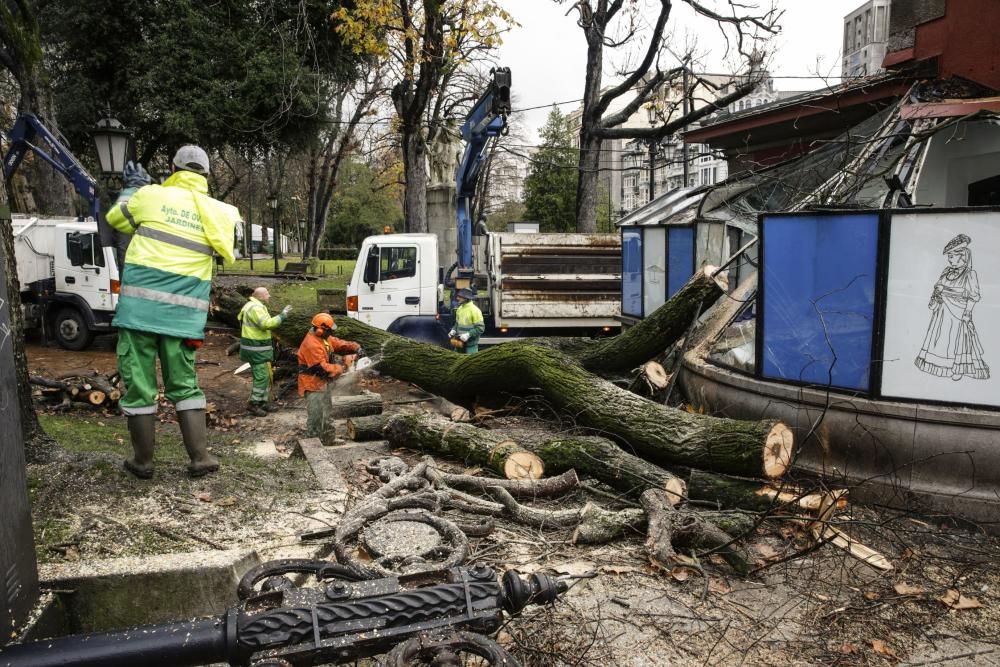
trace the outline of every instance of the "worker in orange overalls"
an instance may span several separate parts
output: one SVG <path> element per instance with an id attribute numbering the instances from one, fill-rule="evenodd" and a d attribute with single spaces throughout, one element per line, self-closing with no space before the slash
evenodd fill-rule
<path id="1" fill-rule="evenodd" d="M 325 430 L 331 404 L 327 389 L 328 381 L 347 371 L 355 357 L 346 356 L 343 365 L 332 361 L 331 356 L 335 354 L 344 355 L 357 355 L 361 348 L 358 343 L 344 340 L 331 336 L 336 327 L 333 317 L 327 313 L 317 313 L 310 322 L 312 326 L 298 348 L 298 394 L 307 398 L 307 437 L 320 437 Z"/>

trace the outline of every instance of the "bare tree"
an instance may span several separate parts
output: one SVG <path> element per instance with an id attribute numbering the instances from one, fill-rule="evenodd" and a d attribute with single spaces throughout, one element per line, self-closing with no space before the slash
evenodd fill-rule
<path id="1" fill-rule="evenodd" d="M 570 7 L 578 12 L 577 24 L 584 32 L 587 43 L 587 59 L 580 132 L 579 178 L 577 192 L 577 230 L 592 234 L 597 228 L 599 162 L 603 140 L 625 138 L 650 140 L 663 138 L 750 93 L 759 84 L 763 51 L 763 40 L 775 33 L 780 13 L 774 8 L 762 10 L 755 5 L 728 0 L 731 15 L 717 13 L 695 0 L 682 0 L 699 15 L 717 22 L 729 45 L 746 65 L 749 74 L 743 76 L 732 91 L 697 109 L 689 109 L 678 117 L 666 116 L 661 124 L 648 128 L 626 128 L 621 126 L 645 105 L 653 103 L 658 90 L 665 85 L 676 85 L 688 68 L 686 55 L 679 66 L 661 69 L 661 60 L 665 47 L 665 30 L 673 8 L 673 0 L 657 0 L 658 12 L 638 64 L 622 73 L 624 78 L 616 85 L 604 90 L 602 80 L 606 49 L 612 50 L 641 42 L 642 5 L 621 0 L 579 0 Z M 616 112 L 608 113 L 609 107 L 621 97 L 628 101 Z"/>
<path id="2" fill-rule="evenodd" d="M 499 44 L 500 27 L 498 21 L 510 23 L 511 19 L 495 0 L 359 0 L 351 10 L 343 9 L 336 14 L 346 40 L 355 47 L 387 59 L 392 69 L 391 99 L 397 116 L 405 184 L 404 207 L 407 232 L 426 232 L 427 153 L 429 143 L 434 141 L 447 118 L 452 118 L 453 109 L 467 96 L 454 94 L 456 84 L 468 70 L 468 64 L 481 59 Z"/>
<path id="3" fill-rule="evenodd" d="M 330 124 L 309 146 L 306 174 L 307 194 L 306 233 L 303 257 L 317 256 L 319 247 L 325 231 L 331 202 L 336 186 L 339 172 L 344 160 L 357 144 L 359 130 L 365 118 L 369 115 L 378 99 L 385 91 L 383 85 L 384 73 L 382 65 L 372 64 L 362 68 L 362 72 L 357 81 L 336 86 L 331 92 L 329 108 Z"/>

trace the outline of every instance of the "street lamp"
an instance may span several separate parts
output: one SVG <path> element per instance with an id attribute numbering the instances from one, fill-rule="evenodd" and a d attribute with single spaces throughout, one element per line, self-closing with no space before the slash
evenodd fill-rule
<path id="1" fill-rule="evenodd" d="M 95 128 L 91 133 L 94 140 L 102 172 L 108 174 L 119 174 L 123 172 L 131 137 L 131 133 L 115 118 L 105 118 L 98 121 Z"/>
<path id="2" fill-rule="evenodd" d="M 278 267 L 280 234 L 278 217 L 277 213 L 279 200 L 276 194 L 270 194 L 267 199 L 267 203 L 272 212 L 272 236 L 274 263 L 274 272 L 276 275 L 279 271 Z"/>

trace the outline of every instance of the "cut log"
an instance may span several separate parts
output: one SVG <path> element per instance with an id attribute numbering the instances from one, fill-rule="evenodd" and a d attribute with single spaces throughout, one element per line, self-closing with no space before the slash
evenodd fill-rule
<path id="1" fill-rule="evenodd" d="M 95 375 L 87 379 L 92 388 L 103 392 L 107 398 L 113 402 L 117 401 L 120 397 L 120 391 L 114 387 L 108 379 L 99 375 Z"/>
<path id="2" fill-rule="evenodd" d="M 665 389 L 668 385 L 670 381 L 670 376 L 661 364 L 656 361 L 648 361 L 641 365 L 629 385 L 628 390 L 634 393 L 646 396 L 653 395 Z"/>
<path id="3" fill-rule="evenodd" d="M 76 396 L 76 400 L 89 402 L 91 405 L 98 406 L 102 405 L 107 400 L 107 395 L 102 391 L 95 389 L 81 392 Z"/>
<path id="4" fill-rule="evenodd" d="M 470 425 L 451 422 L 429 415 L 406 415 L 400 414 L 393 417 L 383 429 L 384 435 L 393 446 L 415 448 L 425 451 L 444 454 L 469 464 L 484 466 L 509 479 L 539 479 L 544 472 L 544 464 L 540 458 L 522 448 L 514 441 L 488 431 Z"/>
<path id="5" fill-rule="evenodd" d="M 346 430 L 348 438 L 357 442 L 364 442 L 385 439 L 382 432 L 387 422 L 391 419 L 392 415 L 379 414 L 380 415 L 373 415 L 349 418 L 346 423 Z"/>
<path id="6" fill-rule="evenodd" d="M 331 410 L 329 414 L 330 419 L 358 417 L 381 414 L 383 409 L 383 401 L 381 395 L 369 392 L 358 395 L 350 396 L 333 396 Z"/>
<path id="7" fill-rule="evenodd" d="M 669 472 L 625 451 L 610 440 L 599 437 L 529 431 L 486 430 L 467 424 L 451 424 L 434 415 L 397 415 L 393 428 L 396 434 L 389 440 L 401 447 L 410 443 L 419 443 L 424 450 L 454 456 L 454 442 L 516 442 L 518 446 L 535 454 L 543 463 L 545 471 L 552 474 L 573 470 L 586 474 L 623 493 L 637 497 L 647 488 L 657 488 L 668 492 L 675 503 L 680 502 L 686 494 L 684 482 Z M 463 448 L 458 454 L 459 460 L 466 460 L 467 452 Z M 452 441 L 442 441 L 446 434 Z"/>
<path id="8" fill-rule="evenodd" d="M 227 356 L 231 356 L 239 351 L 240 347 L 240 341 L 235 341 L 237 342 L 232 343 L 227 347 L 225 352 Z"/>

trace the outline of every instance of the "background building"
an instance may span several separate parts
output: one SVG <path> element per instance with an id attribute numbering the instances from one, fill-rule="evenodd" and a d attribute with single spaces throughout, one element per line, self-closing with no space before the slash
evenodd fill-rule
<path id="1" fill-rule="evenodd" d="M 886 53 L 889 30 L 891 0 L 870 0 L 844 17 L 843 56 L 841 74 L 842 79 L 868 76 L 882 71 L 882 63 Z"/>

